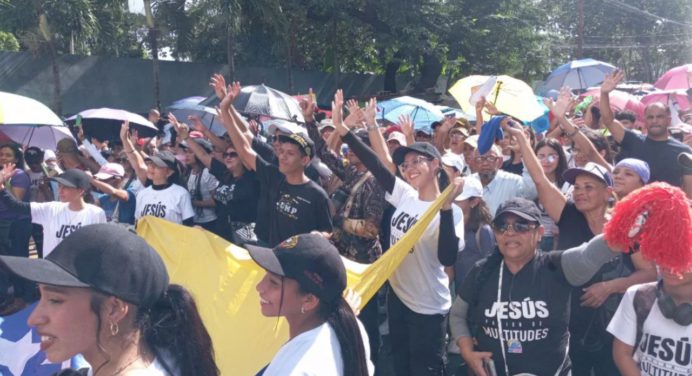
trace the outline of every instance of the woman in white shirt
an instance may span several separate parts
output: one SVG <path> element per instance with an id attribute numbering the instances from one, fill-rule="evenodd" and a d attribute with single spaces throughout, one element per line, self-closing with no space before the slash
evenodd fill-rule
<path id="1" fill-rule="evenodd" d="M 284 317 L 289 325 L 289 341 L 283 345 L 267 367 L 261 370 L 257 375 L 268 376 L 302 375 L 321 376 L 364 376 L 373 374 L 373 369 L 369 361 L 367 334 L 357 320 L 353 311 L 342 295 L 346 287 L 346 271 L 338 251 L 326 238 L 316 233 L 293 236 L 272 249 L 247 245 L 250 255 L 267 273 L 257 286 L 262 314 L 268 317 Z"/>
<path id="2" fill-rule="evenodd" d="M 36 328 L 41 340 L 41 349 L 51 363 L 61 363 L 80 353 L 91 367 L 93 375 L 154 376 L 218 376 L 219 372 L 215 363 L 211 339 L 201 320 L 192 296 L 183 286 L 169 284 L 169 277 L 161 257 L 140 237 L 120 226 L 112 224 L 97 224 L 80 228 L 69 236 L 45 259 L 32 259 L 8 256 L 0 256 L 0 264 L 19 277 L 38 283 L 41 296 L 27 323 Z"/>

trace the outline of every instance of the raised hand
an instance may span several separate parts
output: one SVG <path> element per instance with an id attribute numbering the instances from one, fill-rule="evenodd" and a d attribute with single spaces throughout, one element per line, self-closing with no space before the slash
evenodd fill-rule
<path id="1" fill-rule="evenodd" d="M 173 125 L 176 130 L 180 125 L 180 123 L 175 116 L 171 113 L 170 113 L 168 117 L 169 122 Z"/>
<path id="2" fill-rule="evenodd" d="M 305 122 L 310 122 L 314 121 L 314 113 L 317 107 L 314 98 L 314 94 L 312 88 L 310 88 L 307 97 L 308 98 L 304 97 L 299 103 L 300 107 L 302 111 Z"/>
<path id="3" fill-rule="evenodd" d="M 227 94 L 225 78 L 221 74 L 215 73 L 210 79 L 209 85 L 213 88 L 215 93 L 219 99 L 223 99 Z"/>
<path id="4" fill-rule="evenodd" d="M 483 110 L 486 104 L 486 100 L 485 96 L 481 96 L 479 100 L 476 103 L 475 108 L 477 112 Z"/>
<path id="5" fill-rule="evenodd" d="M 557 100 L 555 102 L 548 98 L 544 98 L 544 103 L 549 109 L 554 116 L 558 118 L 562 118 L 566 113 L 572 102 L 572 97 L 570 88 L 566 87 L 562 87 L 560 91 Z"/>
<path id="6" fill-rule="evenodd" d="M 0 172 L 0 185 L 4 185 L 15 173 L 16 165 L 13 163 L 8 163 L 3 166 L 3 168 Z"/>
<path id="7" fill-rule="evenodd" d="M 399 118 L 398 125 L 399 125 L 401 129 L 403 134 L 407 136 L 413 135 L 414 129 L 414 123 L 410 115 L 401 115 Z"/>
<path id="8" fill-rule="evenodd" d="M 359 106 L 357 101 L 353 99 L 351 99 L 346 102 L 346 105 L 349 113 L 350 114 L 359 110 L 360 110 L 360 106 Z"/>
<path id="9" fill-rule="evenodd" d="M 457 119 L 453 116 L 445 116 L 440 126 L 439 131 L 443 133 L 441 134 L 446 134 L 456 123 Z"/>
<path id="10" fill-rule="evenodd" d="M 240 83 L 236 81 L 229 85 L 227 87 L 226 95 L 222 99 L 219 105 L 220 110 L 222 116 L 228 114 L 230 107 L 237 97 L 240 92 L 241 88 Z"/>
<path id="11" fill-rule="evenodd" d="M 129 121 L 124 121 L 121 125 L 120 134 L 120 138 L 121 140 L 125 140 L 128 138 L 129 128 Z"/>
<path id="12" fill-rule="evenodd" d="M 500 113 L 500 111 L 496 108 L 495 104 L 489 101 L 485 101 L 485 108 L 487 112 L 491 115 L 499 115 Z"/>
<path id="13" fill-rule="evenodd" d="M 371 125 L 375 125 L 376 123 L 377 109 L 377 102 L 376 98 L 371 98 L 366 105 L 363 116 L 364 115 L 366 123 L 366 124 Z"/>
<path id="14" fill-rule="evenodd" d="M 338 134 L 342 136 L 346 135 L 349 131 L 349 127 L 347 126 L 345 121 L 342 121 L 343 113 L 342 115 L 343 107 L 343 93 L 340 89 L 335 92 L 334 99 L 332 102 L 332 120 L 336 130 Z M 352 115 L 354 114 L 349 114 L 349 119 Z"/>
<path id="15" fill-rule="evenodd" d="M 443 210 L 447 210 L 451 209 L 451 206 L 457 196 L 462 192 L 464 184 L 464 177 L 457 177 L 451 182 L 452 188 L 452 192 L 448 195 L 443 203 L 442 208 Z"/>
<path id="16" fill-rule="evenodd" d="M 620 68 L 611 73 L 606 75 L 604 80 L 601 86 L 601 93 L 606 94 L 611 92 L 616 89 L 617 85 L 621 82 L 624 77 L 624 72 Z"/>
<path id="17" fill-rule="evenodd" d="M 345 125 L 349 128 L 353 128 L 362 127 L 365 120 L 364 113 L 362 109 L 356 105 L 353 109 L 349 109 L 349 114 L 344 120 Z"/>

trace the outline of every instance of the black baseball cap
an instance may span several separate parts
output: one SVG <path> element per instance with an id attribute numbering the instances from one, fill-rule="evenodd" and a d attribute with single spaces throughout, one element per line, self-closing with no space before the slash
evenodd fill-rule
<path id="1" fill-rule="evenodd" d="M 266 270 L 278 275 L 296 280 L 303 289 L 314 294 L 322 300 L 331 302 L 341 297 L 347 284 L 345 267 L 337 249 L 325 238 L 319 234 L 310 233 L 294 236 L 284 241 L 273 249 L 249 245 L 246 245 L 250 255 L 256 263 Z"/>
<path id="2" fill-rule="evenodd" d="M 35 164 L 43 162 L 44 154 L 43 150 L 37 147 L 33 146 L 28 148 L 27 148 L 24 154 L 25 161 L 29 164 Z"/>
<path id="3" fill-rule="evenodd" d="M 613 185 L 612 175 L 602 166 L 592 162 L 588 162 L 585 166 L 581 167 L 576 167 L 568 169 L 563 173 L 563 179 L 574 186 L 577 176 L 586 174 L 596 178 L 601 181 L 605 184 L 610 187 Z"/>
<path id="4" fill-rule="evenodd" d="M 402 146 L 396 149 L 393 155 L 394 162 L 397 166 L 404 162 L 406 154 L 411 152 L 415 152 L 429 157 L 433 159 L 441 160 L 441 155 L 435 146 L 430 143 L 426 142 L 415 142 L 408 146 Z"/>
<path id="5" fill-rule="evenodd" d="M 152 161 L 156 165 L 160 167 L 167 167 L 177 172 L 177 161 L 173 153 L 169 151 L 161 151 L 145 159 Z"/>
<path id="6" fill-rule="evenodd" d="M 91 184 L 91 178 L 84 171 L 77 169 L 67 169 L 62 173 L 50 179 L 66 187 L 75 188 L 85 189 L 85 190 L 89 188 Z"/>
<path id="7" fill-rule="evenodd" d="M 496 220 L 505 214 L 513 214 L 532 222 L 540 222 L 541 216 L 541 212 L 534 202 L 524 198 L 516 197 L 507 200 L 500 205 L 496 211 L 495 216 Z"/>
<path id="8" fill-rule="evenodd" d="M 286 135 L 279 135 L 279 142 L 285 142 L 292 143 L 298 146 L 301 151 L 305 154 L 311 158 L 314 156 L 314 146 L 313 142 L 309 139 L 298 133 L 293 133 Z"/>
<path id="9" fill-rule="evenodd" d="M 169 283 L 169 277 L 162 259 L 155 250 L 148 245 L 144 239 L 122 227 L 114 224 L 93 224 L 78 229 L 67 237 L 44 259 L 30 259 L 25 257 L 7 256 L 0 256 L 0 263 L 4 264 L 11 272 L 27 280 L 43 284 L 67 287 L 91 288 L 104 294 L 113 296 L 141 307 L 151 307 L 165 292 Z"/>

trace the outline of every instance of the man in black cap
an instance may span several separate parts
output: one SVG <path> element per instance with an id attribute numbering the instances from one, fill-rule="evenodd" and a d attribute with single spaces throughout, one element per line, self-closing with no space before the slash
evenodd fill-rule
<path id="1" fill-rule="evenodd" d="M 50 179 L 58 183 L 60 202 L 50 202 L 40 203 L 34 202 L 28 203 L 20 202 L 5 190 L 5 183 L 11 176 L 14 166 L 6 166 L 0 174 L 0 200 L 11 210 L 31 215 L 32 222 L 43 226 L 44 242 L 43 253 L 46 257 L 62 240 L 77 229 L 88 224 L 105 223 L 107 219 L 104 212 L 100 207 L 84 202 L 84 196 L 89 190 L 91 179 L 84 171 L 76 169 L 70 169 Z"/>
<path id="2" fill-rule="evenodd" d="M 541 252 L 537 251 L 543 232 L 540 222 L 541 213 L 534 202 L 521 198 L 513 198 L 500 205 L 492 223 L 497 242 L 496 252 L 473 267 L 454 303 L 450 318 L 450 325 L 454 339 L 457 343 L 466 362 L 477 375 L 492 367 L 499 375 L 511 375 L 524 373 L 538 375 L 568 375 L 572 366 L 567 351 L 569 339 L 568 333 L 570 292 L 572 287 L 584 284 L 606 263 L 621 253 L 609 247 L 601 234 L 583 245 L 565 251 Z"/>
<path id="3" fill-rule="evenodd" d="M 254 151 L 231 114 L 231 105 L 237 93 L 231 91 L 221 102 L 221 118 L 244 165 L 251 170 L 256 171 L 256 177 L 270 199 L 264 213 L 258 212 L 258 216 L 268 217 L 268 235 L 258 228 L 257 235 L 261 242 L 274 246 L 283 240 L 297 234 L 308 233 L 312 231 L 332 232 L 332 223 L 329 208 L 329 199 L 325 191 L 305 175 L 305 170 L 314 155 L 314 145 L 310 139 L 298 133 L 277 136 L 280 143 L 278 154 L 278 166 L 272 165 Z"/>

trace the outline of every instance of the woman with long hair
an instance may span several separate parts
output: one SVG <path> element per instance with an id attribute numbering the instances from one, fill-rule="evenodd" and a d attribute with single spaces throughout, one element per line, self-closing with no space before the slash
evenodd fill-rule
<path id="1" fill-rule="evenodd" d="M 355 376 L 373 375 L 373 368 L 369 365 L 368 342 L 366 332 L 359 324 L 352 309 L 343 296 L 346 285 L 346 270 L 338 251 L 322 234 L 311 233 L 290 237 L 273 249 L 247 245 L 250 256 L 267 272 L 256 288 L 260 296 L 261 313 L 267 317 L 284 317 L 289 324 L 289 338 L 272 360 L 258 375 L 267 376 L 300 375 Z"/>
<path id="2" fill-rule="evenodd" d="M 80 353 L 91 366 L 93 376 L 114 375 L 178 376 L 188 375 L 217 376 L 219 372 L 215 364 L 212 342 L 202 322 L 193 299 L 189 292 L 181 286 L 170 284 L 168 274 L 161 258 L 143 239 L 120 226 L 109 224 L 97 224 L 80 228 L 70 235 L 45 259 L 31 259 L 6 256 L 0 257 L 0 263 L 17 276 L 38 283 L 41 298 L 27 322 L 41 335 L 41 348 L 50 362 L 61 363 Z M 85 370 L 80 370 L 79 374 L 86 374 Z"/>
<path id="3" fill-rule="evenodd" d="M 255 173 L 245 168 L 234 146 L 226 146 L 221 156 L 221 161 L 216 158 L 200 144 L 193 142 L 188 144 L 188 149 L 219 182 L 212 196 L 216 205 L 217 225 L 213 232 L 236 245 L 240 245 L 257 240 L 254 230 L 257 213 L 257 205 L 259 198 L 259 184 L 255 178 Z M 188 138 L 190 130 L 187 125 L 180 123 L 173 117 L 168 116 L 180 138 Z M 191 122 L 196 123 L 197 130 L 201 125 L 199 118 L 190 117 Z"/>
<path id="4" fill-rule="evenodd" d="M 433 375 L 443 375 L 445 371 L 444 360 L 447 315 L 451 306 L 451 296 L 445 266 L 453 266 L 459 251 L 464 248 L 464 226 L 461 209 L 451 203 L 463 188 L 463 179 L 454 180 L 453 191 L 444 202 L 438 214 L 416 242 L 408 255 L 389 279 L 391 290 L 388 297 L 388 313 L 393 362 L 396 375 L 402 376 L 422 374 Z M 386 193 L 385 199 L 396 208 L 390 223 L 390 239 L 392 245 L 400 240 L 440 195 L 438 176 L 441 170 L 441 154 L 432 144 L 425 142 L 416 142 L 408 146 L 400 146 L 394 154 L 392 163 L 388 152 L 380 152 L 387 158 L 385 162 L 343 123 L 340 112 L 343 107 L 343 95 L 340 90 L 336 92 L 334 108 L 338 114 L 332 114 L 336 130 L 352 151 L 375 177 Z M 371 143 L 376 150 L 386 150 L 386 145 L 376 124 L 377 103 L 373 98 L 363 112 Z M 386 165 L 397 166 L 403 178 L 397 177 Z"/>
<path id="5" fill-rule="evenodd" d="M 564 182 L 563 174 L 568 168 L 566 155 L 562 146 L 558 140 L 551 138 L 545 138 L 537 143 L 534 149 L 536 155 L 547 178 L 551 182 L 563 192 L 567 192 L 570 187 L 569 183 Z M 557 249 L 557 241 L 558 231 L 556 223 L 546 212 L 542 205 L 538 204 L 542 212 L 541 224 L 544 228 L 544 233 L 540 244 L 540 248 L 545 251 L 549 251 Z"/>

